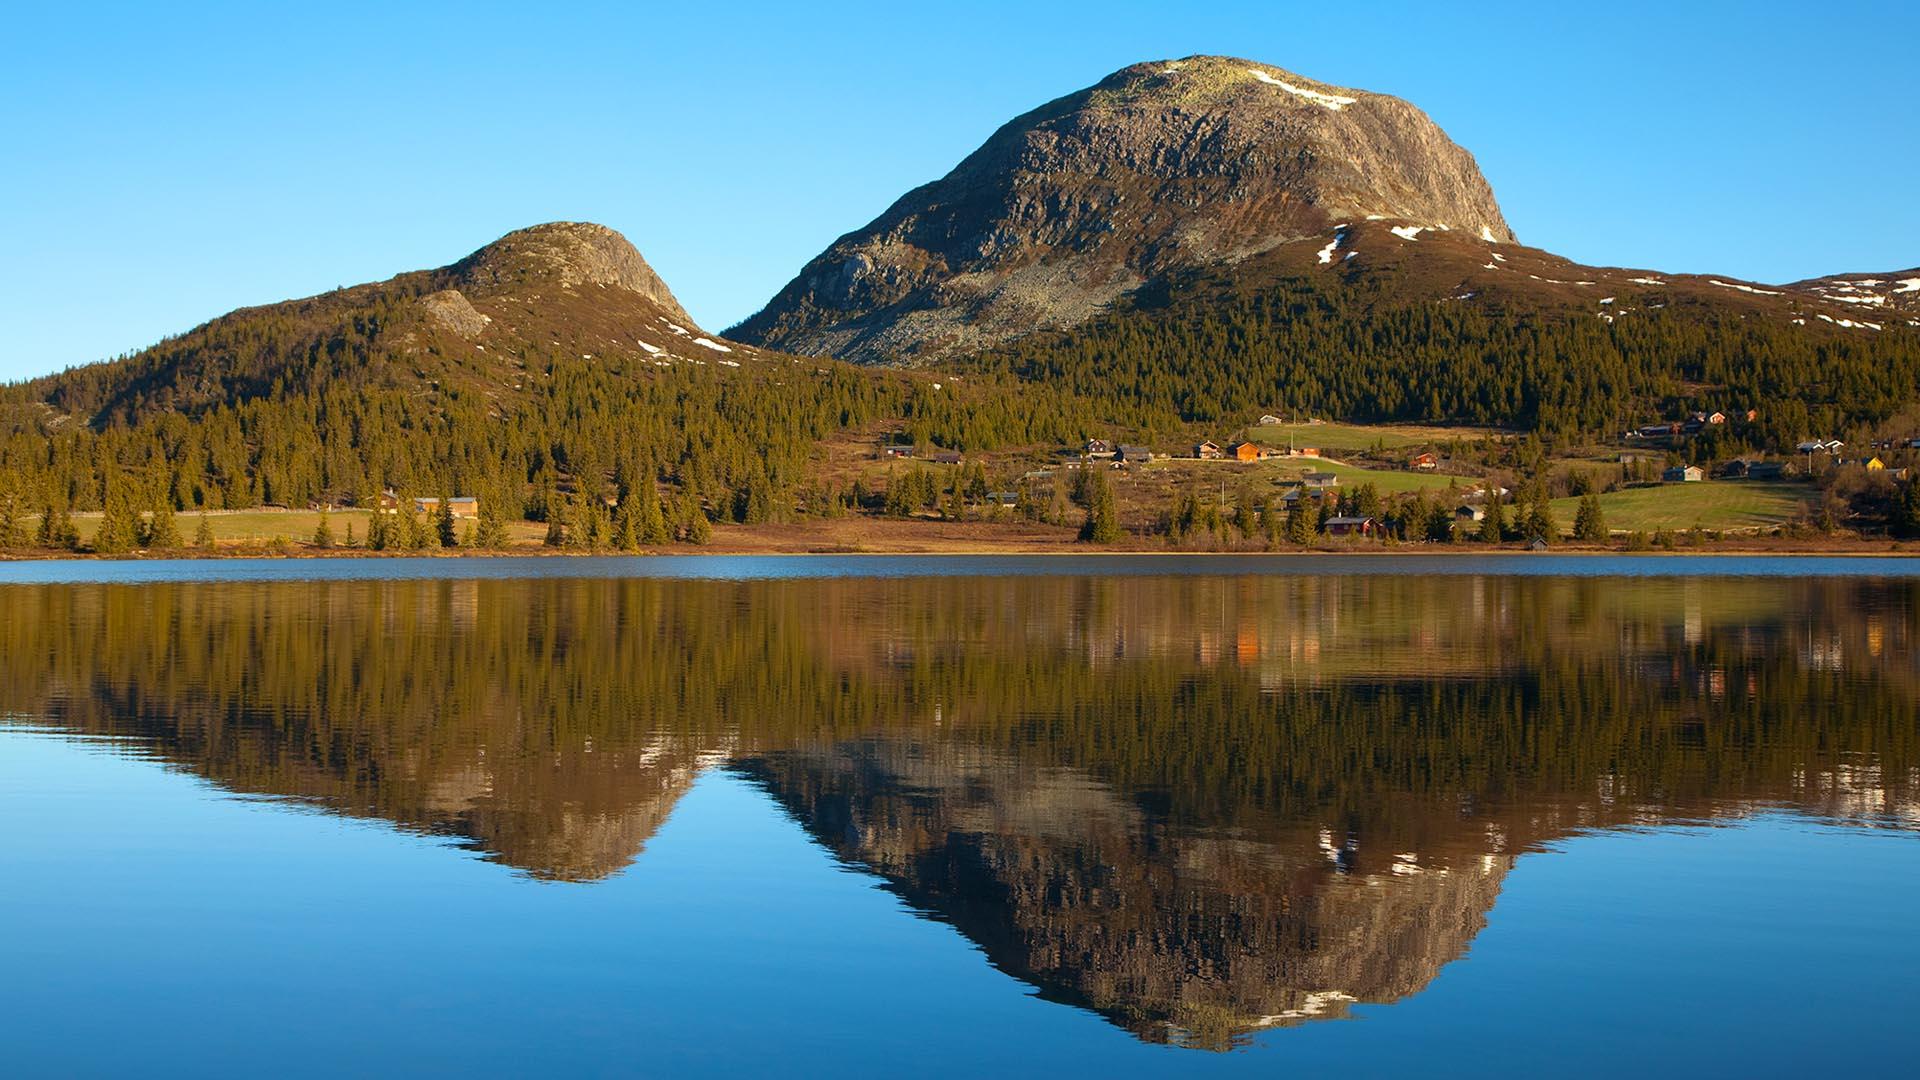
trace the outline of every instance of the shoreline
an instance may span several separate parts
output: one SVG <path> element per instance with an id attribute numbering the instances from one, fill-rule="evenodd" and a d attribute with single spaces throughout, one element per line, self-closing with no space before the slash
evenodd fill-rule
<path id="1" fill-rule="evenodd" d="M 473 550 L 410 550 L 320 549 L 284 551 L 267 546 L 233 546 L 217 551 L 190 549 L 105 555 L 82 552 L 0 553 L 0 565 L 63 562 L 100 563 L 162 563 L 249 561 L 371 561 L 412 560 L 487 561 L 503 559 L 814 558 L 873 558 L 908 559 L 1046 557 L 1065 558 L 1210 558 L 1214 559 L 1333 558 L 1692 558 L 1828 558 L 1903 559 L 1920 557 L 1920 545 L 1884 542 L 1829 546 L 1747 547 L 1724 544 L 1656 550 L 1632 550 L 1591 546 L 1555 546 L 1539 552 L 1520 547 L 1483 547 L 1429 544 L 1340 548 L 1233 549 L 1221 550 L 1094 547 L 1079 544 L 869 548 L 682 545 L 633 551 L 536 548 Z"/>

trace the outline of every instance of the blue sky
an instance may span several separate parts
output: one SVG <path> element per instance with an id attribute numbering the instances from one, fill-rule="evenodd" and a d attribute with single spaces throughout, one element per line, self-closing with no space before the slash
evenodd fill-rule
<path id="1" fill-rule="evenodd" d="M 0 379 L 25 377 L 139 348 L 225 311 L 449 262 L 510 229 L 552 219 L 596 220 L 626 233 L 704 325 L 717 330 L 752 312 L 831 239 L 868 221 L 906 189 L 941 175 L 1007 118 L 1132 62 L 1198 53 L 1243 55 L 1329 82 L 1408 97 L 1477 156 L 1521 240 L 1585 262 L 1719 273 L 1766 281 L 1920 265 L 1920 113 L 1914 95 L 1920 4 L 1559 4 L 1029 3 L 567 6 L 557 15 L 529 5 L 315 5 L 303 14 L 266 5 L 42 5 L 10 11 L 0 48 L 0 205 L 7 207 L 6 250 L 0 261 Z"/>

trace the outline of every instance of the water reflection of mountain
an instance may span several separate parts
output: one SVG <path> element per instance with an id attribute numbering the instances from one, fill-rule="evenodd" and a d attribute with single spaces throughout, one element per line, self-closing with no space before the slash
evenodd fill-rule
<path id="1" fill-rule="evenodd" d="M 1920 828 L 1920 591 L 1888 581 L 1196 578 L 763 581 L 759 583 L 565 580 L 0 587 L 0 712 L 128 741 L 133 748 L 237 791 L 271 793 L 464 839 L 492 858 L 539 877 L 588 882 L 628 867 L 702 768 L 726 763 L 755 777 L 823 846 L 877 874 L 916 908 L 954 924 L 1004 970 L 1145 1036 L 1219 1047 L 1250 1031 L 1416 994 L 1482 927 L 1512 854 L 1583 828 L 1727 816 L 1759 805 Z"/>

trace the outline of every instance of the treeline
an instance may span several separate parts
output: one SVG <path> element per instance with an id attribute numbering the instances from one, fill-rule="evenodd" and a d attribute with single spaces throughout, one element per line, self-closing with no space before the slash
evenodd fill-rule
<path id="1" fill-rule="evenodd" d="M 816 485 L 810 463 L 821 439 L 881 419 L 901 423 L 916 442 L 967 451 L 1075 440 L 1090 424 L 1085 408 L 1061 395 L 1000 377 L 937 381 L 927 376 L 867 371 L 832 362 L 764 362 L 735 367 L 655 364 L 643 356 L 588 357 L 558 349 L 516 357 L 524 386 L 511 392 L 451 368 L 429 382 L 395 376 L 379 335 L 345 333 L 341 350 L 261 335 L 258 356 L 285 349 L 309 357 L 263 387 L 249 383 L 248 364 L 226 374 L 249 389 L 183 397 L 181 372 L 160 381 L 146 358 L 128 362 L 117 385 L 101 367 L 0 391 L 0 498 L 17 518 L 95 510 L 123 514 L 281 505 L 366 505 L 385 487 L 423 495 L 476 494 L 506 517 L 546 521 L 571 513 L 577 532 L 595 529 L 602 506 L 651 487 L 684 517 L 690 504 L 711 520 L 764 521 L 847 497 Z"/>

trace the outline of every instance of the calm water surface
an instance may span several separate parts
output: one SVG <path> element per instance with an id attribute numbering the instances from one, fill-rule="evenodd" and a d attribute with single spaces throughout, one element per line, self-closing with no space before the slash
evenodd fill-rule
<path id="1" fill-rule="evenodd" d="M 1910 1072 L 1920 1003 L 1920 566 L 1900 560 L 1454 559 L 674 559 L 10 564 L 0 571 L 0 1072 L 15 1075 L 495 1074 L 818 1075 L 1437 1073 L 1797 1075 L 1843 1068 Z"/>

